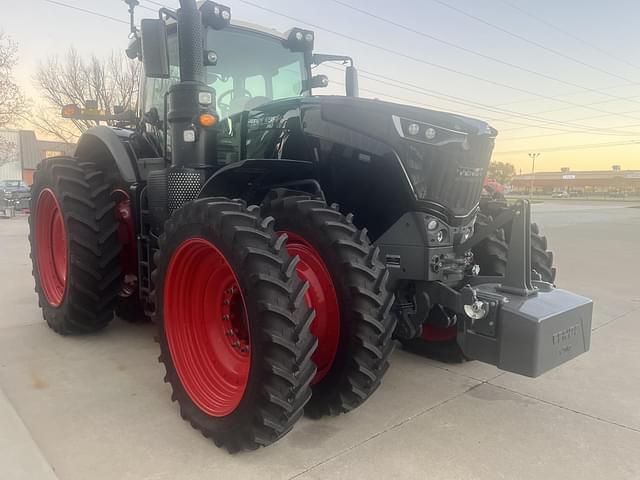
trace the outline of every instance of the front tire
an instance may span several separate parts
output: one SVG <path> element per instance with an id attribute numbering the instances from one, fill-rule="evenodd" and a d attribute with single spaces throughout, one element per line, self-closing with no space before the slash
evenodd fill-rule
<path id="1" fill-rule="evenodd" d="M 160 359 L 166 370 L 166 380 L 173 388 L 172 399 L 178 402 L 182 417 L 220 446 L 224 446 L 231 452 L 253 449 L 273 443 L 288 432 L 300 416 L 311 395 L 309 385 L 316 371 L 311 357 L 318 343 L 308 330 L 315 313 L 303 302 L 307 284 L 298 279 L 296 272 L 297 259 L 289 257 L 283 244 L 274 233 L 272 219 L 264 220 L 258 215 L 258 207 L 247 207 L 243 202 L 221 198 L 211 198 L 188 203 L 174 213 L 166 223 L 164 233 L 159 240 L 160 249 L 155 256 L 157 269 L 154 273 L 156 313 L 155 320 L 159 327 Z"/>
<path id="2" fill-rule="evenodd" d="M 501 228 L 491 234 L 473 249 L 474 259 L 479 266 L 481 275 L 498 276 L 505 276 L 508 253 L 509 232 Z M 547 249 L 548 245 L 547 238 L 541 233 L 537 223 L 532 223 L 530 228 L 531 236 L 531 266 L 533 271 L 539 274 L 542 280 L 554 284 L 556 276 L 556 269 L 553 265 L 553 253 Z M 477 224 L 485 226 L 492 222 L 492 218 L 482 213 L 478 213 Z"/>
<path id="3" fill-rule="evenodd" d="M 305 409 L 306 415 L 316 418 L 326 415 L 335 415 L 352 410 L 368 399 L 379 386 L 389 365 L 388 360 L 394 346 L 392 335 L 397 319 L 388 313 L 395 297 L 387 289 L 388 272 L 378 258 L 378 249 L 371 245 L 365 231 L 355 228 L 351 216 L 342 215 L 335 204 L 330 207 L 323 201 L 302 195 L 280 196 L 275 192 L 274 198 L 267 199 L 262 214 L 275 217 L 275 230 L 286 236 L 290 255 L 299 255 L 298 274 L 310 284 L 307 301 L 317 312 L 311 331 L 318 337 L 319 345 L 313 359 L 319 370 L 312 383 L 312 398 Z"/>
<path id="4" fill-rule="evenodd" d="M 66 157 L 56 157 L 41 162 L 35 173 L 32 191 L 29 240 L 36 288 L 44 318 L 53 330 L 63 335 L 95 332 L 105 327 L 113 317 L 113 310 L 120 284 L 121 271 L 119 263 L 120 247 L 117 236 L 118 226 L 113 213 L 114 203 L 110 197 L 110 188 L 103 173 L 93 164 Z"/>

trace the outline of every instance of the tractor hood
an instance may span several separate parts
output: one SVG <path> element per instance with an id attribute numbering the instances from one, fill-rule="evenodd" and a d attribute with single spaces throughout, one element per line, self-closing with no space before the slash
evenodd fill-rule
<path id="1" fill-rule="evenodd" d="M 389 135 L 389 120 L 393 125 L 393 116 L 433 126 L 443 132 L 432 139 L 415 137 L 418 141 L 423 139 L 426 143 L 435 145 L 443 143 L 448 136 L 441 136 L 445 131 L 458 132 L 464 134 L 477 136 L 484 135 L 495 137 L 498 132 L 485 122 L 460 115 L 372 99 L 337 96 L 319 96 L 302 99 L 303 104 L 316 103 L 321 105 L 323 118 L 336 123 L 347 123 L 350 127 L 370 134 L 377 137 Z"/>
<path id="2" fill-rule="evenodd" d="M 497 131 L 484 122 L 459 115 L 369 99 L 327 96 L 302 99 L 303 111 L 320 111 L 316 122 L 306 122 L 308 130 L 317 135 L 335 137 L 336 133 L 345 142 L 356 142 L 350 146 L 365 148 L 373 142 L 357 142 L 356 137 L 363 136 L 381 142 L 391 148 L 400 163 L 417 201 L 430 209 L 434 209 L 453 217 L 466 217 L 472 213 L 479 202 Z M 353 135 L 340 134 L 336 129 L 347 129 Z"/>
<path id="3" fill-rule="evenodd" d="M 470 220 L 479 202 L 497 131 L 484 122 L 459 115 L 375 100 L 340 96 L 314 96 L 292 98 L 266 103 L 247 112 L 247 141 L 243 158 L 307 159 L 318 162 L 325 189 L 329 179 L 336 195 L 346 190 L 354 192 L 351 199 L 341 199 L 342 203 L 358 209 L 354 181 L 367 187 L 367 192 L 358 192 L 360 197 L 375 193 L 387 203 L 398 204 L 398 211 L 390 215 L 390 222 L 404 211 L 415 210 L 431 212 L 459 224 Z"/>

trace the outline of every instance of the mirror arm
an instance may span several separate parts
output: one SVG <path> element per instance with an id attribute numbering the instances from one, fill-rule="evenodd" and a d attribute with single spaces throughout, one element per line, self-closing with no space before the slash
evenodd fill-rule
<path id="1" fill-rule="evenodd" d="M 352 57 L 348 56 L 341 55 L 321 54 L 313 54 L 312 59 L 312 64 L 316 65 L 320 65 L 322 63 L 330 61 L 334 61 L 349 62 L 350 66 L 355 66 Z"/>
<path id="2" fill-rule="evenodd" d="M 137 0 L 124 0 L 125 2 L 129 7 L 128 11 L 130 15 L 130 33 L 135 35 L 137 32 L 137 30 L 135 26 L 135 7 L 139 5 L 139 1 Z"/>
<path id="3" fill-rule="evenodd" d="M 165 7 L 163 7 L 159 9 L 159 18 L 162 20 L 166 20 L 164 19 L 170 18 L 174 20 L 177 20 L 177 13 L 174 11 Z"/>

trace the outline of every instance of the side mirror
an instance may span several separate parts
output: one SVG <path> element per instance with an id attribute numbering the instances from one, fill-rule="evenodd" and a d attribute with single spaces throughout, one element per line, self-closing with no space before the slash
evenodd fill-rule
<path id="1" fill-rule="evenodd" d="M 356 68 L 352 65 L 346 67 L 346 75 L 345 80 L 346 96 L 351 97 L 359 97 L 358 77 L 358 73 Z"/>
<path id="2" fill-rule="evenodd" d="M 329 84 L 329 80 L 327 76 L 325 75 L 316 75 L 311 78 L 310 83 L 310 87 L 313 88 L 324 88 L 328 86 Z"/>
<path id="3" fill-rule="evenodd" d="M 166 26 L 163 20 L 157 19 L 143 19 L 141 22 L 141 34 L 142 58 L 146 76 L 150 78 L 169 78 L 170 74 L 169 69 L 169 63 L 167 39 Z"/>

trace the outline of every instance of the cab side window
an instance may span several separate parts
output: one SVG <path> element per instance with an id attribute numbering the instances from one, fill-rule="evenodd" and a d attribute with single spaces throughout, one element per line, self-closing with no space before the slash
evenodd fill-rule
<path id="1" fill-rule="evenodd" d="M 170 68 L 170 78 L 166 79 L 154 78 L 145 78 L 144 112 L 149 112 L 151 108 L 155 107 L 157 109 L 161 119 L 163 118 L 165 105 L 164 106 L 165 96 L 171 86 L 179 82 L 179 67 L 171 65 Z"/>

